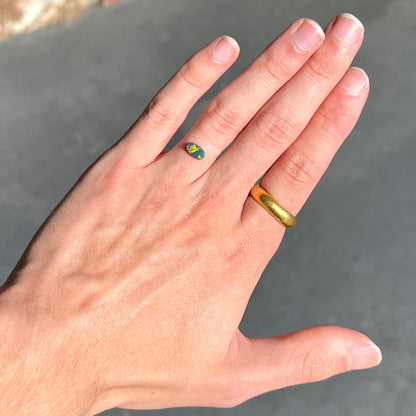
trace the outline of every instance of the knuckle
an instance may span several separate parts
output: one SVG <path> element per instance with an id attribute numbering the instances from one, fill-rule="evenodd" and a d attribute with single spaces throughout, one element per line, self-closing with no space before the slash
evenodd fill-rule
<path id="1" fill-rule="evenodd" d="M 199 89 L 204 86 L 205 80 L 204 73 L 200 69 L 196 68 L 196 64 L 191 59 L 183 65 L 180 69 L 177 74 L 180 79 L 189 87 L 192 89 Z"/>
<path id="2" fill-rule="evenodd" d="M 105 171 L 100 174 L 95 184 L 95 188 L 115 198 L 119 198 L 120 192 L 124 191 L 132 185 L 134 181 L 134 174 L 137 173 L 137 166 L 134 173 L 131 164 L 126 155 L 122 155 L 113 160 L 105 170 Z"/>
<path id="3" fill-rule="evenodd" d="M 281 115 L 277 115 L 269 111 L 266 111 L 258 115 L 255 121 L 255 126 L 259 133 L 259 143 L 265 150 L 269 150 L 272 147 L 286 147 L 290 142 L 296 130 L 295 124 L 290 120 L 288 116 Z"/>
<path id="4" fill-rule="evenodd" d="M 345 134 L 346 131 L 350 129 L 354 121 L 355 114 L 352 108 L 338 101 L 334 101 L 327 104 L 317 113 L 316 117 L 317 129 L 328 137 L 337 137 Z"/>
<path id="5" fill-rule="evenodd" d="M 299 376 L 301 382 L 312 382 L 321 380 L 325 378 L 330 375 L 329 369 L 329 365 L 326 359 L 325 353 L 319 348 L 315 348 L 308 351 L 304 353 L 302 357 L 300 357 L 300 372 Z"/>
<path id="6" fill-rule="evenodd" d="M 334 71 L 334 62 L 329 61 L 326 59 L 312 59 L 306 62 L 306 70 L 310 78 L 314 83 L 319 82 L 328 82 L 332 79 Z"/>
<path id="7" fill-rule="evenodd" d="M 337 133 L 338 129 L 334 123 L 335 119 L 334 117 L 334 113 L 331 111 L 327 111 L 327 109 L 325 109 L 318 111 L 315 118 L 317 125 L 317 129 L 320 131 L 325 132 L 326 135 L 334 135 Z M 335 108 L 332 110 L 336 110 Z"/>
<path id="8" fill-rule="evenodd" d="M 242 262 L 247 260 L 248 256 L 252 254 L 256 249 L 258 244 L 257 235 L 259 233 L 251 233 L 246 229 L 242 228 L 237 231 L 231 232 L 231 244 L 226 246 L 226 250 L 222 249 L 223 257 L 223 264 L 231 266 L 229 267 L 234 267 Z"/>
<path id="9" fill-rule="evenodd" d="M 259 67 L 258 76 L 259 74 L 260 79 L 264 81 L 267 85 L 279 83 L 286 81 L 291 76 L 292 72 L 287 62 L 278 56 L 274 56 L 270 54 Z"/>
<path id="10" fill-rule="evenodd" d="M 282 170 L 286 175 L 291 187 L 295 190 L 302 190 L 306 186 L 307 186 L 314 181 L 318 174 L 318 168 L 315 162 L 305 152 L 297 150 L 295 151 L 288 151 L 279 161 Z"/>
<path id="11" fill-rule="evenodd" d="M 229 105 L 222 104 L 221 102 L 215 101 L 210 104 L 207 110 L 208 117 L 210 118 L 212 128 L 219 134 L 224 134 L 230 133 L 235 134 L 240 131 L 243 126 L 243 120 L 241 115 L 239 111 Z"/>
<path id="12" fill-rule="evenodd" d="M 163 102 L 156 96 L 149 104 L 144 111 L 143 116 L 147 119 L 151 121 L 151 123 L 157 126 L 161 126 L 172 125 L 176 123 L 178 118 L 177 114 L 177 110 L 175 106 L 167 102 Z"/>

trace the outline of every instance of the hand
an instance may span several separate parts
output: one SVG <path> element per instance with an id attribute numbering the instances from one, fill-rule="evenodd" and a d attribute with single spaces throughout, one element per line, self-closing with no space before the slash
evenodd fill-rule
<path id="1" fill-rule="evenodd" d="M 379 349 L 364 335 L 349 329 L 327 326 L 315 327 L 272 338 L 248 339 L 238 328 L 249 298 L 264 269 L 278 247 L 286 229 L 248 195 L 251 188 L 266 171 L 262 184 L 290 213 L 297 214 L 358 118 L 369 92 L 368 78 L 360 68 L 348 69 L 363 40 L 363 26 L 351 15 L 342 15 L 332 21 L 324 34 L 316 23 L 307 19 L 297 20 L 238 77 L 213 99 L 186 137 L 168 153 L 161 152 L 194 104 L 237 58 L 239 46 L 229 37 L 217 38 L 191 58 L 159 92 L 127 134 L 91 166 L 40 229 L 2 290 L 0 298 L 0 331 L 9 334 L 7 343 L 0 348 L 0 362 L 3 377 L 0 382 L 0 407 L 6 413 L 93 414 L 115 406 L 141 409 L 181 406 L 233 406 L 259 394 L 290 385 L 321 380 L 338 373 L 377 365 L 381 358 Z M 195 142 L 205 150 L 205 159 L 195 160 L 184 150 L 187 142 Z M 218 155 L 235 140 L 231 147 L 218 159 Z"/>

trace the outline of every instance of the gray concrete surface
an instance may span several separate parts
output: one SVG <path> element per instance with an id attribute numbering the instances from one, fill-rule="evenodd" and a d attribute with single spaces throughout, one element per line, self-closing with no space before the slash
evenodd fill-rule
<path id="1" fill-rule="evenodd" d="M 317 324 L 335 324 L 362 330 L 380 345 L 385 359 L 378 368 L 336 376 L 324 382 L 287 388 L 255 398 L 234 409 L 176 409 L 140 412 L 115 409 L 105 412 L 106 416 L 149 415 L 176 415 L 405 416 L 416 416 L 415 309 L 415 87 L 414 64 L 416 31 L 414 1 L 378 0 L 255 0 L 141 0 L 123 2 L 112 9 L 93 9 L 78 22 L 0 43 L 0 272 L 2 281 L 6 278 L 39 225 L 85 168 L 105 149 L 123 134 L 155 92 L 186 59 L 201 46 L 220 34 L 230 34 L 238 39 L 242 50 L 239 61 L 198 104 L 175 138 L 181 137 L 214 93 L 236 75 L 279 33 L 296 18 L 307 15 L 326 25 L 335 14 L 346 11 L 356 14 L 366 26 L 366 40 L 355 62 L 369 72 L 372 88 L 367 106 L 356 128 L 335 159 L 328 172 L 299 216 L 299 226 L 287 233 L 279 253 L 271 261 L 253 295 L 240 328 L 249 336 L 275 335 Z"/>

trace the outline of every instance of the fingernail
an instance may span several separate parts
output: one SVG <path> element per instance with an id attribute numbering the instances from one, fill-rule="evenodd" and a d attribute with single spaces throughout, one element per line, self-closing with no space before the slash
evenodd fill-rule
<path id="1" fill-rule="evenodd" d="M 350 357 L 350 370 L 355 370 L 364 369 L 376 366 L 380 363 L 382 359 L 382 355 L 379 347 L 370 341 L 361 341 L 351 346 L 348 352 Z"/>
<path id="2" fill-rule="evenodd" d="M 337 17 L 334 17 L 329 23 L 325 29 L 324 31 L 325 35 L 326 35 L 331 32 L 332 29 L 336 20 L 337 20 Z"/>
<path id="3" fill-rule="evenodd" d="M 325 36 L 323 31 L 321 27 L 315 22 L 309 19 L 304 19 L 293 34 L 293 40 L 296 50 L 301 53 L 307 52 L 312 50 L 318 46 L 323 40 Z"/>
<path id="4" fill-rule="evenodd" d="M 225 35 L 220 38 L 215 45 L 212 52 L 213 58 L 215 62 L 220 63 L 225 63 L 233 56 L 239 51 L 239 45 L 234 39 L 230 37 Z"/>
<path id="5" fill-rule="evenodd" d="M 336 20 L 332 23 L 331 34 L 339 41 L 348 44 L 352 44 L 356 43 L 360 39 L 361 39 L 364 33 L 364 28 L 361 22 L 354 16 L 348 13 L 344 13 L 336 17 Z"/>
<path id="6" fill-rule="evenodd" d="M 351 67 L 347 72 L 341 80 L 338 85 L 342 90 L 348 94 L 353 95 L 357 95 L 365 88 L 369 85 L 369 79 L 365 71 L 360 68 L 356 67 Z"/>

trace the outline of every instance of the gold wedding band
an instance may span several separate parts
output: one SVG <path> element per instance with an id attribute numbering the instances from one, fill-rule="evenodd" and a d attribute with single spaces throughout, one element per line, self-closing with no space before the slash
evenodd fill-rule
<path id="1" fill-rule="evenodd" d="M 278 221 L 283 225 L 288 228 L 293 228 L 296 224 L 296 218 L 287 211 L 281 206 L 277 202 L 265 189 L 260 186 L 256 184 L 252 188 L 250 192 L 251 196 L 271 215 Z"/>

